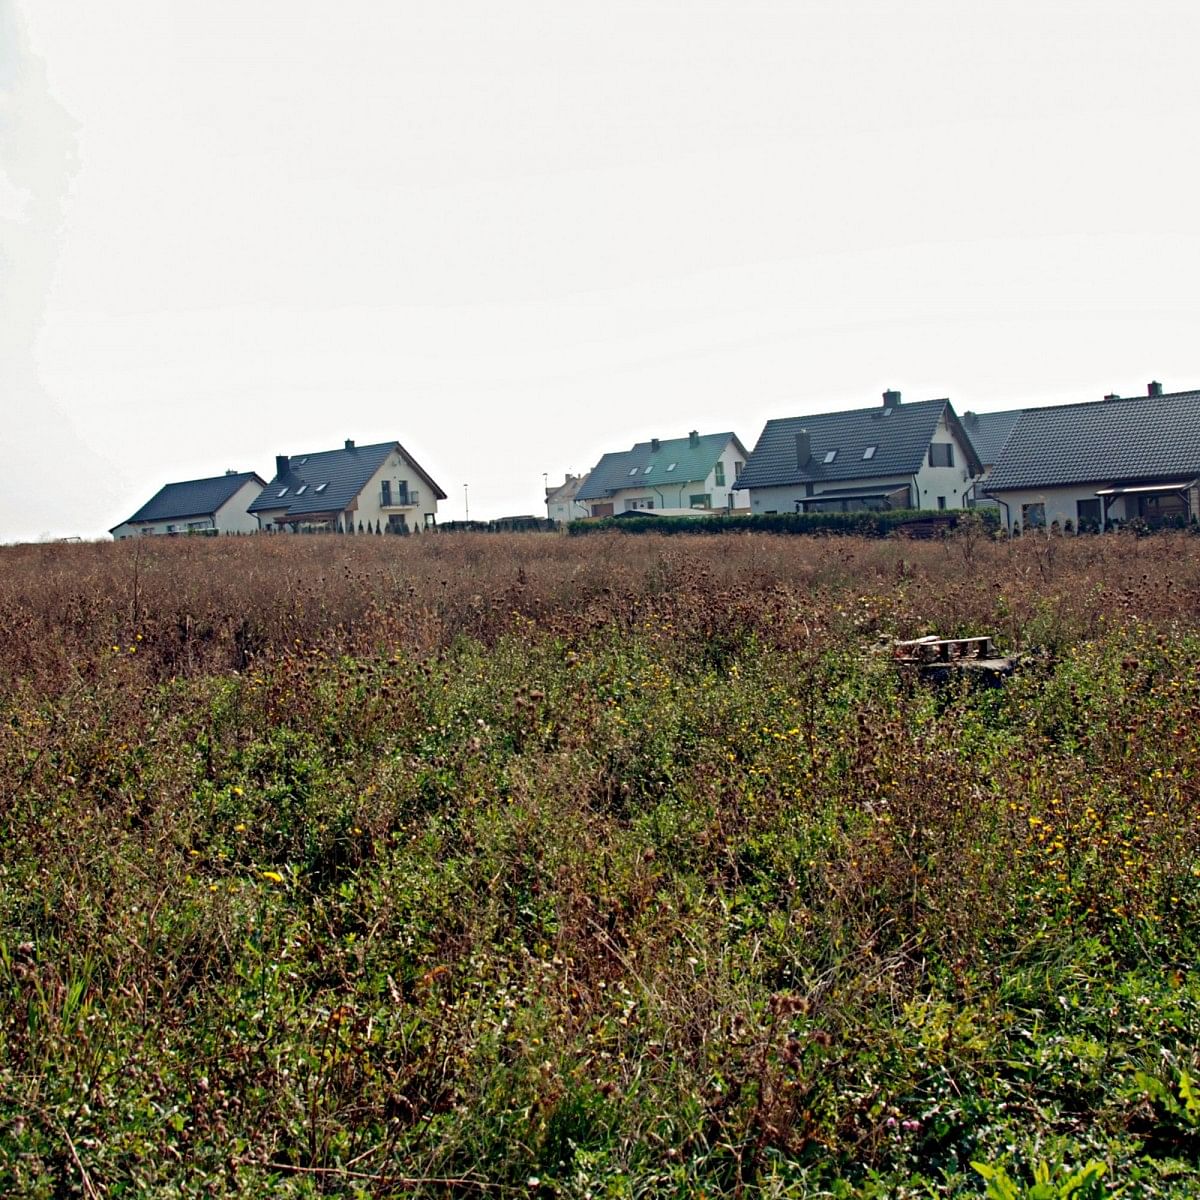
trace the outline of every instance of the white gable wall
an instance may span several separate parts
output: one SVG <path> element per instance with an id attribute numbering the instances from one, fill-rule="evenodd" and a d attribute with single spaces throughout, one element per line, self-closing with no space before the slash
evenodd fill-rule
<path id="1" fill-rule="evenodd" d="M 411 532 L 419 532 L 425 527 L 427 519 L 432 522 L 436 519 L 437 507 L 436 494 L 402 453 L 397 449 L 393 449 L 359 494 L 354 512 L 355 530 L 361 520 L 365 530 L 368 522 L 373 530 L 377 521 L 385 529 L 390 515 L 404 515 Z M 380 505 L 383 480 L 390 481 L 393 501 L 400 495 L 405 484 L 410 497 L 416 492 L 419 503 L 414 506 L 384 508 Z"/>
<path id="2" fill-rule="evenodd" d="M 258 522 L 255 516 L 247 512 L 248 507 L 257 499 L 263 488 L 255 479 L 250 479 L 223 505 L 217 510 L 216 517 L 217 528 L 223 533 L 248 533 L 258 531 Z"/>
<path id="3" fill-rule="evenodd" d="M 954 465 L 950 467 L 934 467 L 930 465 L 930 453 L 927 448 L 923 458 L 923 465 L 917 475 L 918 500 L 917 507 L 928 510 L 939 509 L 938 497 L 944 497 L 946 509 L 965 508 L 967 496 L 971 488 L 973 478 L 966 448 L 943 415 L 931 440 L 933 444 L 952 444 Z"/>

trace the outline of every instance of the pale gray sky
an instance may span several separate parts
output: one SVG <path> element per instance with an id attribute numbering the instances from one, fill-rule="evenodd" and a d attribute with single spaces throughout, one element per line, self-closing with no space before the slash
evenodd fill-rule
<path id="1" fill-rule="evenodd" d="M 110 0 L 0 0 L 0 540 L 104 532 L 166 482 L 239 468 L 270 475 L 275 455 L 399 438 L 450 494 L 442 518 L 461 516 L 464 481 L 475 517 L 542 511 L 541 486 L 641 438 L 732 428 L 751 446 L 768 418 L 873 403 L 889 385 L 913 400 L 949 395 L 959 411 L 1131 394 L 1156 377 L 1170 389 L 1200 386 L 1200 221 L 1197 217 L 1200 9 L 1193 1 L 859 0 L 606 0 L 602 3 L 471 0 Z"/>

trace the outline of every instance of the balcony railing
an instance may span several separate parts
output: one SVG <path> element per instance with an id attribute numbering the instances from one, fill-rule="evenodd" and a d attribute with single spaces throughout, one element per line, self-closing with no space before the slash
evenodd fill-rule
<path id="1" fill-rule="evenodd" d="M 419 492 L 410 490 L 393 492 L 389 489 L 383 489 L 380 496 L 380 507 L 385 509 L 390 508 L 407 508 L 419 505 Z"/>

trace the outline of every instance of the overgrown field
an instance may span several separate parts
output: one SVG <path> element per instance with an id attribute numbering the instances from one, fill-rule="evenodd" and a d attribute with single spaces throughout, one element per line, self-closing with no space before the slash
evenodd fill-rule
<path id="1" fill-rule="evenodd" d="M 1195 971 L 1200 885 L 1200 543 L 1183 535 L 993 542 L 970 532 L 939 543 L 747 536 L 567 538 L 546 535 L 194 540 L 0 549 L 0 1194 L 19 1196 L 982 1196 L 1024 1196 L 1195 1196 L 1200 1190 L 1200 975 Z M 991 633 L 1025 659 L 1013 681 L 997 689 L 931 688 L 902 675 L 878 641 L 927 633 Z"/>

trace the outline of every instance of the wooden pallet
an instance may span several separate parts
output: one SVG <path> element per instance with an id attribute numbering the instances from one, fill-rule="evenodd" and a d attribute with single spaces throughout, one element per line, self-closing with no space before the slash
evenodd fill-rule
<path id="1" fill-rule="evenodd" d="M 927 664 L 960 662 L 966 660 L 989 660 L 994 658 L 991 636 L 986 635 L 961 638 L 941 638 L 934 635 L 922 638 L 893 642 L 893 655 L 900 661 Z"/>

